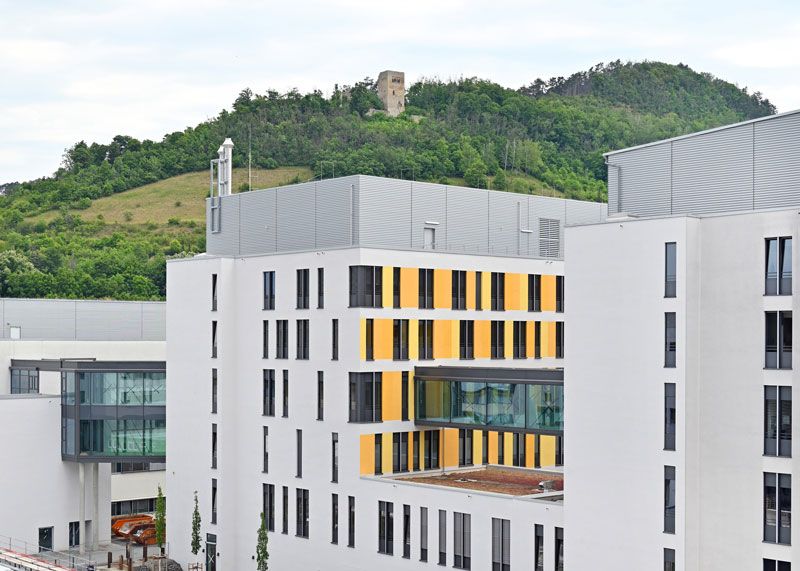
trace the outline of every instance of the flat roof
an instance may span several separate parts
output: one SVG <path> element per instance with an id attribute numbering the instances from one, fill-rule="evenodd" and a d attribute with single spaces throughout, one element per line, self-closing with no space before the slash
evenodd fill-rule
<path id="1" fill-rule="evenodd" d="M 430 472 L 417 475 L 402 476 L 391 478 L 404 481 L 484 492 L 498 493 L 514 496 L 523 496 L 538 495 L 551 492 L 562 492 L 564 488 L 564 477 L 561 472 L 535 469 L 493 466 L 480 466 L 473 469 L 463 469 L 441 472 Z M 549 490 L 541 490 L 538 485 L 544 481 L 551 481 L 553 487 Z"/>

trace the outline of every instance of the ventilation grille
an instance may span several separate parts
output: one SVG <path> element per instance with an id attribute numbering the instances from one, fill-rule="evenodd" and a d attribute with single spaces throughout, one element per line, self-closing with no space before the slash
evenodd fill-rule
<path id="1" fill-rule="evenodd" d="M 556 258 L 560 257 L 560 221 L 557 219 L 543 218 L 539 218 L 539 253 L 540 257 Z"/>

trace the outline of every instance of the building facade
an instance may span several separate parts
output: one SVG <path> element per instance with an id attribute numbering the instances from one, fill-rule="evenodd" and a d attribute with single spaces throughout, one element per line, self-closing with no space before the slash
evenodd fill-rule
<path id="1" fill-rule="evenodd" d="M 377 87 L 378 95 L 384 106 L 385 111 L 389 116 L 394 117 L 399 116 L 405 109 L 405 78 L 403 72 L 385 70 L 380 73 L 377 82 Z"/>

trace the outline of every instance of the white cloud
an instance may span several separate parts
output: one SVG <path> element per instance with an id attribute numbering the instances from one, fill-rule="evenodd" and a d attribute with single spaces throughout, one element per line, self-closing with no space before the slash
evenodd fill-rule
<path id="1" fill-rule="evenodd" d="M 731 64 L 748 67 L 769 69 L 792 68 L 800 67 L 800 60 L 798 56 L 800 52 L 800 32 L 790 36 L 780 37 L 728 45 L 714 51 L 714 56 Z"/>

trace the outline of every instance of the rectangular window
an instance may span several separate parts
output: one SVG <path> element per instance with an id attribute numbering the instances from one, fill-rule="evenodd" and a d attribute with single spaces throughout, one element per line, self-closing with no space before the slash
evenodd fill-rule
<path id="1" fill-rule="evenodd" d="M 282 416 L 285 418 L 289 416 L 289 370 L 283 370 L 283 389 Z"/>
<path id="2" fill-rule="evenodd" d="M 393 503 L 383 501 L 379 501 L 378 512 L 378 552 L 384 554 L 393 555 Z"/>
<path id="3" fill-rule="evenodd" d="M 301 478 L 303 473 L 303 434 L 301 429 L 296 429 L 296 477 Z"/>
<path id="4" fill-rule="evenodd" d="M 332 341 L 331 345 L 332 355 L 332 360 L 338 360 L 339 350 L 339 338 L 338 319 L 332 319 Z"/>
<path id="5" fill-rule="evenodd" d="M 670 298 L 676 297 L 676 275 L 677 271 L 676 266 L 676 242 L 670 242 L 665 244 L 665 297 Z"/>
<path id="6" fill-rule="evenodd" d="M 763 571 L 791 571 L 791 563 L 783 561 L 768 559 L 763 559 Z M 674 571 L 675 567 L 673 566 L 669 571 Z"/>
<path id="7" fill-rule="evenodd" d="M 393 360 L 408 360 L 409 330 L 409 319 L 395 319 L 393 322 Z"/>
<path id="8" fill-rule="evenodd" d="M 288 359 L 289 332 L 288 327 L 288 320 L 277 320 L 276 323 L 277 330 L 276 351 L 276 359 Z"/>
<path id="9" fill-rule="evenodd" d="M 324 293 L 325 289 L 324 284 L 324 268 L 318 268 L 318 272 L 317 287 L 318 285 L 317 294 L 317 305 L 320 309 L 324 308 Z"/>
<path id="10" fill-rule="evenodd" d="M 382 372 L 365 372 L 363 373 L 350 373 L 349 378 L 349 421 L 358 423 L 367 422 L 382 422 Z"/>
<path id="11" fill-rule="evenodd" d="M 78 521 L 73 522 L 69 522 L 68 526 L 69 540 L 69 547 L 71 548 L 76 547 L 80 545 L 80 526 Z"/>
<path id="12" fill-rule="evenodd" d="M 217 423 L 212 423 L 211 438 L 211 468 L 216 470 L 217 466 L 217 445 L 218 441 L 217 436 Z"/>
<path id="13" fill-rule="evenodd" d="M 397 432 L 393 434 L 393 447 L 392 451 L 393 455 L 393 473 L 408 472 L 408 432 Z"/>
<path id="14" fill-rule="evenodd" d="M 537 274 L 528 274 L 528 311 L 537 312 L 541 311 L 541 275 Z"/>
<path id="15" fill-rule="evenodd" d="M 309 269 L 298 269 L 296 272 L 296 293 L 297 303 L 296 305 L 297 309 L 309 309 Z"/>
<path id="16" fill-rule="evenodd" d="M 374 475 L 382 475 L 383 471 L 382 460 L 383 455 L 382 452 L 383 442 L 382 434 L 376 434 L 374 438 Z"/>
<path id="17" fill-rule="evenodd" d="M 438 526 L 439 538 L 438 542 L 439 546 L 438 565 L 447 565 L 446 556 L 446 543 L 447 539 L 446 534 L 446 510 L 438 510 L 439 518 Z"/>
<path id="18" fill-rule="evenodd" d="M 556 466 L 563 466 L 563 436 L 556 436 L 555 462 Z"/>
<path id="19" fill-rule="evenodd" d="M 665 383 L 664 414 L 664 450 L 674 451 L 676 446 L 676 383 Z"/>
<path id="20" fill-rule="evenodd" d="M 560 275 L 556 277 L 556 312 L 564 312 L 564 300 L 565 294 L 564 283 L 565 277 Z"/>
<path id="21" fill-rule="evenodd" d="M 471 569 L 471 518 L 470 514 L 454 512 L 454 562 L 453 566 L 458 569 Z"/>
<path id="22" fill-rule="evenodd" d="M 275 486 L 272 484 L 262 484 L 262 508 L 268 531 L 273 532 L 275 523 Z"/>
<path id="23" fill-rule="evenodd" d="M 458 441 L 459 445 L 459 466 L 473 466 L 473 429 L 459 429 Z"/>
<path id="24" fill-rule="evenodd" d="M 216 525 L 217 521 L 217 479 L 212 478 L 211 491 L 211 523 Z"/>
<path id="25" fill-rule="evenodd" d="M 379 308 L 383 306 L 382 299 L 382 274 L 383 270 L 382 266 L 350 266 L 350 307 L 374 307 Z"/>
<path id="26" fill-rule="evenodd" d="M 309 359 L 309 319 L 304 319 L 302 320 L 297 320 L 297 329 L 296 358 L 300 360 L 305 360 Z"/>
<path id="27" fill-rule="evenodd" d="M 526 321 L 513 321 L 513 357 L 516 359 L 524 359 L 526 356 Z"/>
<path id="28" fill-rule="evenodd" d="M 215 320 L 211 322 L 211 358 L 217 358 L 218 352 L 218 322 Z"/>
<path id="29" fill-rule="evenodd" d="M 420 469 L 420 432 L 418 431 L 413 432 L 412 457 L 413 470 L 416 471 Z"/>
<path id="30" fill-rule="evenodd" d="M 289 490 L 287 486 L 282 486 L 282 534 L 288 534 L 288 524 L 289 502 Z"/>
<path id="31" fill-rule="evenodd" d="M 317 420 L 324 420 L 324 375 L 323 371 L 317 371 Z"/>
<path id="32" fill-rule="evenodd" d="M 403 371 L 401 374 L 401 420 L 405 421 L 409 420 L 409 375 L 408 371 Z"/>
<path id="33" fill-rule="evenodd" d="M 502 311 L 505 309 L 504 297 L 505 291 L 505 274 L 501 272 L 491 272 L 491 310 Z"/>
<path id="34" fill-rule="evenodd" d="M 487 465 L 488 463 L 488 448 L 489 448 L 488 444 L 489 430 L 482 430 L 482 464 Z"/>
<path id="35" fill-rule="evenodd" d="M 428 511 L 427 507 L 420 507 L 420 562 L 428 562 Z"/>
<path id="36" fill-rule="evenodd" d="M 475 308 L 479 311 L 483 309 L 482 304 L 482 272 L 478 271 L 476 272 L 475 293 Z"/>
<path id="37" fill-rule="evenodd" d="M 10 369 L 11 381 L 11 394 L 39 394 L 39 369 L 15 368 Z"/>
<path id="38" fill-rule="evenodd" d="M 309 490 L 297 488 L 296 491 L 296 536 L 302 538 L 309 538 Z"/>
<path id="39" fill-rule="evenodd" d="M 510 521 L 505 519 L 492 518 L 492 571 L 510 571 Z"/>
<path id="40" fill-rule="evenodd" d="M 418 292 L 419 302 L 419 309 L 433 309 L 434 285 L 434 273 L 432 269 L 425 269 L 419 268 L 419 288 Z"/>
<path id="41" fill-rule="evenodd" d="M 534 571 L 544 571 L 544 525 L 535 524 L 534 535 Z"/>
<path id="42" fill-rule="evenodd" d="M 338 494 L 331 494 L 331 543 L 335 545 L 338 544 Z"/>
<path id="43" fill-rule="evenodd" d="M 676 503 L 676 490 L 675 467 L 671 466 L 664 466 L 664 533 L 675 534 Z"/>
<path id="44" fill-rule="evenodd" d="M 263 274 L 263 310 L 275 310 L 275 271 L 265 271 Z"/>
<path id="45" fill-rule="evenodd" d="M 780 295 L 790 295 L 792 292 L 792 237 L 784 237 L 780 239 L 779 249 L 780 251 L 779 290 Z"/>
<path id="46" fill-rule="evenodd" d="M 673 312 L 667 312 L 665 315 L 665 351 L 664 366 L 668 368 L 672 368 L 676 367 L 676 314 Z"/>
<path id="47" fill-rule="evenodd" d="M 556 322 L 556 337 L 555 358 L 564 358 L 564 340 L 565 336 L 564 334 L 565 322 Z"/>
<path id="48" fill-rule="evenodd" d="M 459 324 L 459 358 L 463 360 L 474 359 L 474 321 L 470 320 L 461 320 Z"/>
<path id="49" fill-rule="evenodd" d="M 490 328 L 491 326 L 491 359 L 503 359 L 505 356 L 505 321 L 491 321 Z"/>
<path id="50" fill-rule="evenodd" d="M 786 387 L 766 386 L 764 390 L 764 454 L 770 456 L 776 456 L 791 457 L 792 429 L 792 387 Z"/>
<path id="51" fill-rule="evenodd" d="M 537 321 L 534 324 L 534 358 L 539 359 L 541 358 L 541 322 Z"/>
<path id="52" fill-rule="evenodd" d="M 267 474 L 269 470 L 269 428 L 265 425 L 262 429 L 262 446 L 263 460 L 262 471 Z"/>
<path id="53" fill-rule="evenodd" d="M 452 270 L 452 309 L 457 310 L 462 310 L 466 309 L 466 289 L 467 275 L 466 271 L 460 270 Z"/>
<path id="54" fill-rule="evenodd" d="M 348 496 L 348 547 L 355 548 L 355 539 L 356 511 L 355 496 Z"/>
<path id="55" fill-rule="evenodd" d="M 498 464 L 501 465 L 505 464 L 505 441 L 504 432 L 498 432 L 497 436 L 498 442 Z"/>
<path id="56" fill-rule="evenodd" d="M 393 267 L 393 308 L 400 308 L 401 286 L 401 269 L 398 267 Z"/>
<path id="57" fill-rule="evenodd" d="M 440 468 L 439 457 L 440 431 L 435 430 L 424 431 L 424 470 L 435 469 Z"/>
<path id="58" fill-rule="evenodd" d="M 663 555 L 664 563 L 663 567 L 664 571 L 675 571 L 676 567 L 675 558 L 675 550 L 673 549 L 665 548 L 663 551 Z"/>
<path id="59" fill-rule="evenodd" d="M 563 571 L 564 567 L 564 532 L 563 528 L 557 527 L 555 529 L 555 571 Z"/>
<path id="60" fill-rule="evenodd" d="M 410 559 L 411 553 L 411 506 L 404 504 L 403 507 L 403 558 Z"/>
<path id="61" fill-rule="evenodd" d="M 367 361 L 374 360 L 374 319 L 366 319 L 365 324 L 365 357 Z"/>
<path id="62" fill-rule="evenodd" d="M 275 416 L 275 380 L 274 376 L 275 372 L 273 369 L 264 369 L 262 372 L 263 376 L 262 385 L 262 394 L 263 410 L 262 414 L 265 416 Z"/>
<path id="63" fill-rule="evenodd" d="M 433 335 L 433 320 L 419 320 L 418 331 L 418 338 L 419 360 L 428 360 L 433 359 L 433 348 L 434 344 Z"/>
<path id="64" fill-rule="evenodd" d="M 262 320 L 262 358 L 266 359 L 269 358 L 269 320 Z"/>
<path id="65" fill-rule="evenodd" d="M 764 522 L 764 542 L 783 544 L 789 545 L 791 541 L 791 474 L 764 473 L 764 512 L 763 516 Z"/>
<path id="66" fill-rule="evenodd" d="M 765 295 L 790 295 L 792 291 L 792 237 L 782 237 L 780 238 L 767 238 L 765 241 L 766 250 L 765 255 Z"/>
<path id="67" fill-rule="evenodd" d="M 211 311 L 217 311 L 217 305 L 218 297 L 217 293 L 218 285 L 218 275 L 215 273 L 211 275 L 212 280 L 211 281 Z"/>
<path id="68" fill-rule="evenodd" d="M 211 413 L 216 415 L 218 407 L 218 376 L 217 369 L 213 367 L 212 371 L 211 402 Z"/>
<path id="69" fill-rule="evenodd" d="M 770 369 L 792 369 L 792 311 L 770 312 L 765 312 L 765 368 Z"/>
<path id="70" fill-rule="evenodd" d="M 512 433 L 512 465 L 518 467 L 525 467 L 526 455 L 525 438 L 525 434 L 521 433 Z"/>
<path id="71" fill-rule="evenodd" d="M 338 433 L 334 432 L 331 436 L 331 480 L 334 484 L 338 482 L 339 452 L 339 440 Z"/>

